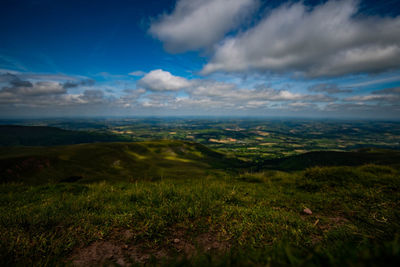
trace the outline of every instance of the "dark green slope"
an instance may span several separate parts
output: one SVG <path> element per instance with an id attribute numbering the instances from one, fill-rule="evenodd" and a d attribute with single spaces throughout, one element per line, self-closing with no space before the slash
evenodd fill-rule
<path id="1" fill-rule="evenodd" d="M 168 178 L 181 178 L 186 177 L 190 178 L 205 177 L 210 173 L 225 172 L 232 170 L 241 165 L 241 162 L 233 158 L 228 158 L 223 154 L 213 151 L 202 145 L 190 142 L 162 140 L 158 141 L 131 143 L 101 143 L 46 147 L 6 147 L 0 148 L 0 177 L 2 182 L 24 182 L 34 184 L 49 182 L 73 182 L 77 181 L 86 182 L 106 180 L 111 181 L 134 181 L 138 179 L 146 179 L 150 180 Z"/>
<path id="2" fill-rule="evenodd" d="M 65 130 L 53 127 L 37 126 L 26 126 L 4 125 L 0 125 L 0 146 L 37 146 L 60 145 L 77 144 L 82 143 L 127 141 L 126 138 L 108 133 L 95 132 L 75 131 Z"/>
<path id="3" fill-rule="evenodd" d="M 357 151 L 345 152 L 325 151 L 311 152 L 280 159 L 267 160 L 261 164 L 260 169 L 274 169 L 290 171 L 297 170 L 304 170 L 304 169 L 316 166 L 355 166 L 367 164 L 387 165 L 400 166 L 400 151 L 395 150 L 377 149 L 361 149 Z"/>

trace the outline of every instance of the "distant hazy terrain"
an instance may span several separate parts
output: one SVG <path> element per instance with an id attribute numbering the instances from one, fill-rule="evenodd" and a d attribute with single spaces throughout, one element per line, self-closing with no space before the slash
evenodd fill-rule
<path id="1" fill-rule="evenodd" d="M 0 124 L 20 124 L 30 126 L 49 126 L 78 132 L 82 135 L 82 131 L 89 131 L 93 135 L 91 140 L 114 140 L 118 138 L 129 141 L 144 141 L 165 139 L 193 141 L 227 153 L 231 153 L 255 160 L 269 158 L 285 157 L 312 151 L 346 151 L 366 147 L 386 148 L 391 149 L 400 149 L 400 121 L 369 121 L 365 120 L 357 121 L 335 120 L 268 119 L 212 118 L 128 118 L 122 119 L 80 119 L 16 120 L 0 121 Z M 83 136 L 82 140 L 89 140 Z M 49 139 L 56 138 L 57 134 Z"/>

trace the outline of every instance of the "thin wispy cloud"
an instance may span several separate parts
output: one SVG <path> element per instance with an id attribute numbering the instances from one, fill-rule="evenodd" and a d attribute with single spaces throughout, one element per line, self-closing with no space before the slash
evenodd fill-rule
<path id="1" fill-rule="evenodd" d="M 143 71 L 138 70 L 140 71 L 134 71 L 129 73 L 128 75 L 135 76 L 143 76 L 147 73 Z"/>
<path id="2" fill-rule="evenodd" d="M 347 86 L 352 87 L 358 87 L 369 86 L 378 84 L 382 84 L 391 82 L 400 81 L 400 76 L 395 76 L 393 77 L 388 77 L 379 79 L 375 79 L 363 82 L 350 84 Z"/>

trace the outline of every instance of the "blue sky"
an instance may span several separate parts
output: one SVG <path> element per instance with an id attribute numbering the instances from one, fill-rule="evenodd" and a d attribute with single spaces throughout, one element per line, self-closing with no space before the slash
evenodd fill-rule
<path id="1" fill-rule="evenodd" d="M 0 117 L 123 116 L 267 116 L 400 119 L 400 1 L 355 1 L 351 0 L 309 1 L 216 0 L 140 1 L 60 1 L 43 0 L 29 1 L 3 0 L 0 16 Z"/>

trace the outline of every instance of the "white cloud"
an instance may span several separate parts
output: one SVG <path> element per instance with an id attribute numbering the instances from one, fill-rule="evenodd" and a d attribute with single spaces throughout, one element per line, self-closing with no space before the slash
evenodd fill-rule
<path id="1" fill-rule="evenodd" d="M 392 88 L 387 88 L 379 90 L 374 91 L 367 95 L 358 95 L 350 97 L 343 99 L 346 101 L 355 102 L 353 101 L 360 102 L 379 102 L 389 104 L 396 104 L 400 103 L 400 87 L 394 87 Z"/>
<path id="2" fill-rule="evenodd" d="M 223 38 L 225 34 L 239 24 L 258 4 L 258 0 L 179 0 L 176 4 L 174 11 L 170 14 L 166 14 L 160 17 L 160 19 L 152 23 L 149 32 L 154 36 L 161 40 L 164 44 L 165 49 L 170 52 L 182 52 L 211 46 Z"/>
<path id="3" fill-rule="evenodd" d="M 357 87 L 368 86 L 377 84 L 390 83 L 388 82 L 398 81 L 400 80 L 400 76 L 391 76 L 393 77 L 388 77 L 379 79 L 375 79 L 368 81 L 356 83 L 354 83 L 347 86 L 351 87 Z"/>
<path id="4" fill-rule="evenodd" d="M 266 109 L 278 106 L 283 109 L 295 107 L 297 108 L 309 106 L 307 103 L 326 103 L 338 100 L 337 99 L 323 94 L 305 94 L 293 92 L 286 90 L 275 89 L 262 85 L 257 86 L 254 88 L 240 88 L 237 84 L 212 80 L 197 79 L 191 80 L 187 80 L 181 77 L 174 76 L 168 72 L 160 70 L 154 70 L 148 74 L 138 82 L 138 86 L 149 90 L 149 93 L 141 96 L 140 102 L 143 107 L 150 108 L 158 108 L 188 110 L 198 109 L 199 110 L 234 110 L 239 109 L 243 110 L 254 109 Z M 295 105 L 285 105 L 285 104 L 300 102 L 303 104 Z M 182 90 L 179 94 L 175 91 Z"/>
<path id="5" fill-rule="evenodd" d="M 83 80 L 76 82 L 72 82 L 68 80 L 64 83 L 52 80 L 42 81 L 43 77 L 42 74 L 26 74 L 22 73 L 14 74 L 7 73 L 5 74 L 0 74 L 0 82 L 5 83 L 5 84 L 0 90 L 0 104 L 5 105 L 13 105 L 29 107 L 46 107 L 69 106 L 77 104 L 84 104 L 105 103 L 106 98 L 102 90 L 96 90 L 92 89 L 88 90 L 84 90 L 82 94 L 68 94 L 68 89 L 77 87 L 84 88 L 94 86 L 94 81 L 90 80 Z M 53 75 L 49 75 L 48 79 L 54 79 L 59 80 L 60 76 Z M 30 80 L 21 79 L 26 77 L 30 77 Z M 39 77 L 38 81 L 33 81 L 36 77 Z"/>
<path id="6" fill-rule="evenodd" d="M 140 71 L 134 71 L 129 73 L 128 75 L 135 76 L 144 76 L 146 73 L 142 71 L 138 70 Z"/>
<path id="7" fill-rule="evenodd" d="M 352 110 L 369 112 L 373 115 L 382 108 L 379 114 L 394 113 L 399 110 L 400 96 L 400 88 L 396 87 L 373 91 L 369 94 L 355 95 L 345 98 L 341 97 L 335 98 L 325 94 L 343 90 L 332 84 L 320 84 L 310 92 L 306 93 L 282 86 L 288 89 L 278 89 L 265 85 L 260 85 L 248 88 L 242 87 L 235 83 L 201 79 L 188 80 L 182 77 L 175 76 L 168 72 L 160 70 L 153 70 L 137 83 L 137 89 L 114 90 L 110 91 L 108 86 L 94 85 L 90 87 L 81 85 L 86 84 L 86 80 L 76 83 L 77 89 L 70 89 L 76 85 L 71 83 L 43 82 L 32 82 L 20 79 L 17 75 L 0 75 L 0 79 L 5 85 L 0 90 L 0 110 L 9 112 L 26 110 L 39 111 L 55 109 L 72 114 L 80 114 L 86 112 L 96 114 L 103 114 L 112 110 L 122 112 L 144 112 L 144 114 L 155 111 L 164 112 L 170 114 L 246 114 L 246 113 L 255 115 L 266 114 L 271 111 L 282 112 L 327 112 L 347 112 L 352 115 Z"/>
<path id="8" fill-rule="evenodd" d="M 14 95 L 19 96 L 38 96 L 42 95 L 63 94 L 67 92 L 63 85 L 57 82 L 43 82 L 31 83 L 27 81 L 16 80 L 11 82 L 10 86 L 3 87 L 0 92 L 7 92 Z"/>
<path id="9" fill-rule="evenodd" d="M 139 86 L 151 91 L 177 91 L 190 86 L 192 84 L 186 79 L 181 77 L 175 76 L 168 72 L 159 69 L 151 71 L 147 74 L 141 79 L 137 82 Z"/>
<path id="10" fill-rule="evenodd" d="M 286 4 L 274 10 L 260 21 L 256 26 L 234 37 L 228 38 L 218 46 L 210 62 L 204 66 L 202 73 L 207 74 L 218 71 L 237 72 L 248 71 L 296 72 L 310 77 L 339 76 L 354 73 L 371 73 L 384 71 L 400 67 L 400 17 L 390 18 L 357 16 L 359 2 L 351 0 L 330 1 L 310 9 L 301 2 L 294 4 Z"/>
<path id="11" fill-rule="evenodd" d="M 211 81 L 198 81 L 196 85 L 192 87 L 190 93 L 193 98 L 203 98 L 205 97 L 222 100 L 233 103 L 251 101 L 311 101 L 324 102 L 333 101 L 334 98 L 319 94 L 308 95 L 306 94 L 294 93 L 287 90 L 280 90 L 262 86 L 251 89 L 238 88 L 235 84 Z"/>
<path id="12" fill-rule="evenodd" d="M 357 101 L 355 102 L 364 101 L 391 101 L 393 97 L 392 95 L 379 95 L 375 94 L 377 95 L 370 95 L 356 96 L 350 97 L 343 99 L 346 101 L 352 101 L 350 102 Z"/>

